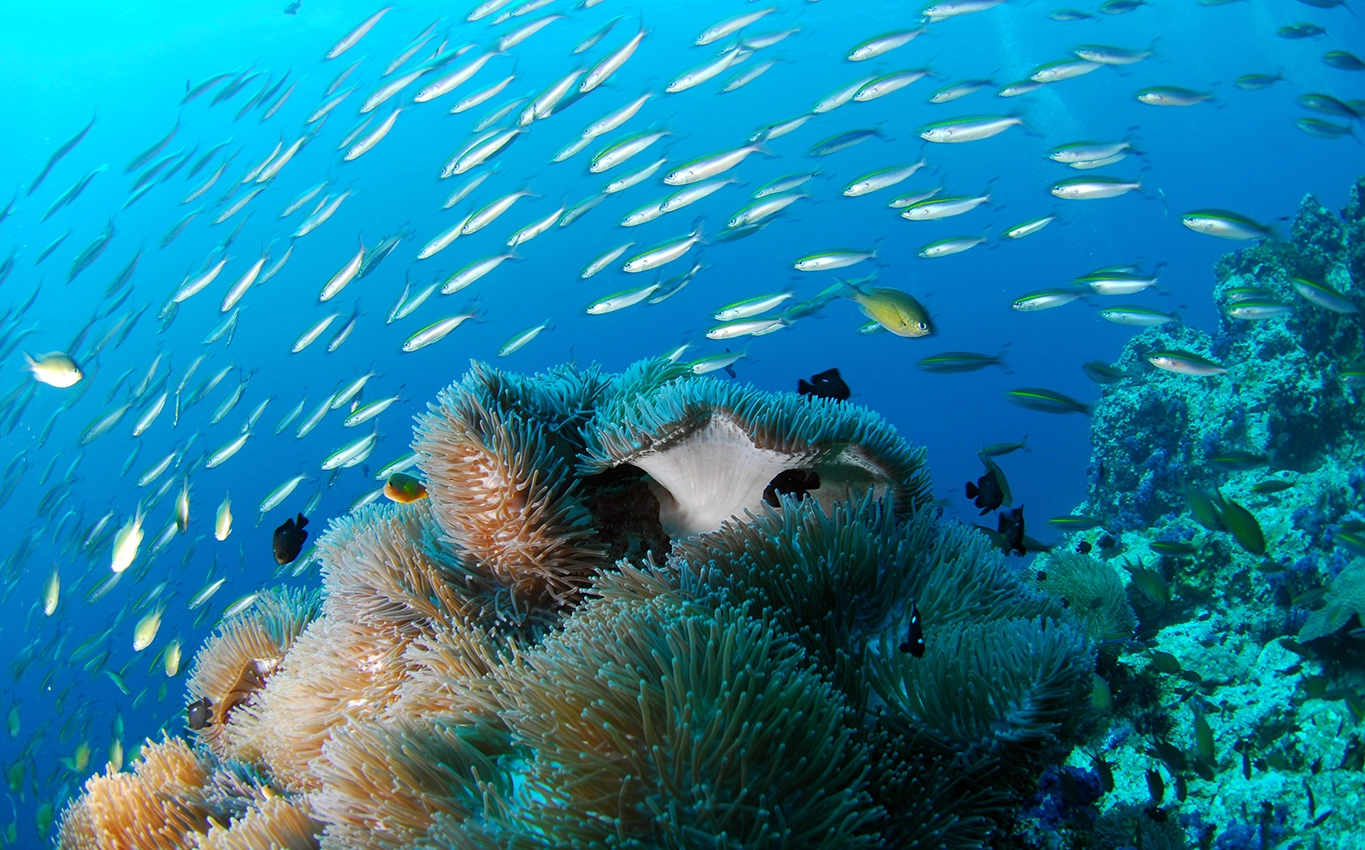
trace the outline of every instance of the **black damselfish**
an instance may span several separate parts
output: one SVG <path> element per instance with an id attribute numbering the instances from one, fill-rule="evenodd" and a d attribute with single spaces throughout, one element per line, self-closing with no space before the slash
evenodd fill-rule
<path id="1" fill-rule="evenodd" d="M 843 401 L 849 399 L 851 395 L 851 390 L 840 375 L 837 368 L 832 368 L 823 372 L 813 375 L 809 382 L 804 379 L 798 379 L 798 394 Z"/>
<path id="2" fill-rule="evenodd" d="M 1016 509 L 1000 511 L 998 515 L 998 532 L 1001 536 L 1003 549 L 1007 555 L 1016 553 L 1022 556 L 1026 554 L 1023 507 L 1022 505 Z"/>
<path id="3" fill-rule="evenodd" d="M 808 493 L 820 487 L 820 477 L 814 470 L 790 469 L 777 474 L 765 489 L 763 496 L 764 500 L 770 505 L 779 506 L 781 495 L 790 495 L 795 497 L 797 501 L 804 499 Z"/>
<path id="4" fill-rule="evenodd" d="M 187 705 L 187 725 L 192 730 L 201 730 L 211 724 L 212 710 L 212 702 L 206 696 Z"/>
<path id="5" fill-rule="evenodd" d="M 974 504 L 979 508 L 982 516 L 1002 506 L 1011 506 L 1012 498 L 1008 483 L 1001 468 L 988 456 L 978 455 L 987 469 L 985 474 L 979 478 L 975 484 L 968 482 L 965 489 L 967 498 L 974 499 Z"/>
<path id="6" fill-rule="evenodd" d="M 273 537 L 273 553 L 278 564 L 283 565 L 291 563 L 298 557 L 309 534 L 304 529 L 308 523 L 308 519 L 299 513 L 296 519 L 289 519 L 275 529 Z"/>
<path id="7" fill-rule="evenodd" d="M 905 641 L 901 643 L 899 647 L 900 651 L 908 653 L 915 657 L 922 657 L 925 652 L 925 646 L 920 615 L 916 605 L 912 602 L 911 613 L 908 631 Z"/>

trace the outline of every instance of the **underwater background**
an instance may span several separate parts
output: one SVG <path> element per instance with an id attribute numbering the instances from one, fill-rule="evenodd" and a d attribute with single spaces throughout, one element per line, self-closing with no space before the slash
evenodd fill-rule
<path id="1" fill-rule="evenodd" d="M 1183 651 L 1225 628 L 1262 647 L 1312 624 L 1324 648 L 1207 663 L 1202 678 L 1243 674 L 1241 702 L 1281 701 L 1276 725 L 1261 723 L 1255 772 L 1232 746 L 1252 734 L 1215 723 L 1220 764 L 1213 782 L 1252 785 L 1203 813 L 1221 832 L 1182 820 L 1190 847 L 1204 834 L 1219 846 L 1359 847 L 1359 740 L 1325 756 L 1316 737 L 1281 752 L 1275 743 L 1311 724 L 1287 708 L 1314 699 L 1341 722 L 1322 738 L 1347 743 L 1357 734 L 1361 663 L 1349 593 L 1362 473 L 1353 371 L 1365 367 L 1358 313 L 1324 308 L 1295 292 L 1293 278 L 1312 278 L 1361 303 L 1363 153 L 1365 25 L 1347 4 L 1274 0 L 1204 4 L 1163 0 L 1061 16 L 1044 2 L 1009 2 L 927 23 L 919 4 L 781 0 L 744 29 L 703 47 L 694 43 L 709 24 L 770 6 L 732 1 L 551 3 L 505 22 L 465 21 L 475 4 L 411 2 L 391 10 L 339 58 L 322 57 L 377 8 L 373 3 L 279 2 L 11 4 L 0 32 L 0 111 L 10 116 L 0 174 L 0 277 L 3 589 L 7 733 L 0 740 L 8 783 L 7 846 L 49 846 L 59 812 L 110 759 L 130 761 L 139 740 L 185 732 L 185 670 L 226 609 L 276 583 L 317 587 L 317 561 L 276 564 L 271 539 L 281 522 L 304 512 L 312 538 L 384 485 L 376 472 L 411 452 L 412 419 L 477 360 L 526 375 L 568 362 L 615 372 L 690 344 L 680 361 L 743 351 L 729 380 L 780 393 L 829 368 L 926 457 L 933 495 L 948 521 L 989 523 L 962 488 L 983 475 L 982 447 L 1026 439 L 1026 449 L 995 457 L 1036 544 L 1105 555 L 1135 601 L 1133 634 L 1090 637 L 1121 644 L 1113 681 L 1135 681 L 1109 723 L 1090 722 L 1087 753 L 1109 748 L 1119 789 L 1079 807 L 1150 803 L 1152 770 L 1179 775 L 1157 745 L 1117 742 L 1099 727 L 1193 743 L 1189 705 L 1222 696 L 1170 683 L 1193 668 Z M 926 68 L 933 74 L 889 94 L 824 110 L 718 176 L 738 181 L 641 227 L 622 228 L 620 218 L 675 191 L 660 178 L 682 162 L 747 145 L 760 128 L 806 114 L 832 92 L 873 76 Z M 626 43 L 643 27 L 639 49 L 600 87 L 531 121 L 515 142 L 466 175 L 439 177 L 486 114 L 516 98 L 532 98 Z M 516 256 L 452 296 L 436 292 L 406 317 L 386 322 L 399 303 L 478 260 L 502 254 L 512 231 L 598 195 L 605 183 L 664 157 L 660 172 L 515 248 Z M 932 336 L 858 332 L 868 319 L 851 297 L 821 297 L 831 284 L 876 273 L 875 285 L 909 292 L 932 320 Z M 694 278 L 667 300 L 594 315 L 584 308 L 613 293 L 651 285 L 657 273 L 624 274 L 621 261 L 695 230 L 704 239 L 661 272 L 667 281 L 700 264 Z M 770 334 L 709 341 L 715 311 L 746 298 L 789 291 L 813 310 Z M 1015 310 L 1015 299 L 1118 265 L 1159 276 L 1156 286 L 1126 297 L 1091 294 L 1056 309 Z M 1086 43 L 1145 53 L 1006 99 L 995 92 Z M 796 202 L 751 235 L 716 239 L 760 187 L 785 175 L 815 171 Z M 455 92 L 415 104 L 414 93 L 528 21 L 563 15 L 485 64 Z M 1236 519 L 1200 526 L 1190 488 L 1251 507 L 1264 534 L 1261 549 L 1228 543 Z M 340 405 L 300 439 L 296 431 L 325 398 L 369 373 L 358 404 L 399 396 L 379 417 L 349 428 Z M 886 207 L 893 197 L 943 186 L 942 197 L 991 197 L 967 214 L 908 222 Z M 966 145 L 924 142 L 924 125 L 972 116 L 1019 116 L 1020 125 Z M 696 87 L 666 94 L 669 83 L 744 38 L 793 31 Z M 528 190 L 497 222 L 422 260 L 419 249 L 482 204 Z M 1225 241 L 1181 224 L 1185 213 L 1228 210 L 1268 228 L 1268 238 Z M 1062 144 L 1128 140 L 1128 156 L 1097 171 L 1070 169 L 1047 156 Z M 650 128 L 670 133 L 621 167 L 590 174 L 586 163 L 615 138 Z M 1145 358 L 1158 348 L 1194 351 L 1233 370 L 1210 378 L 1154 371 Z M 1118 197 L 1067 201 L 1048 192 L 1059 181 L 1096 174 L 1141 182 Z M 35 382 L 23 356 L 61 351 L 74 357 L 84 376 L 70 389 Z M 1224 289 L 1241 283 L 1290 308 L 1260 322 L 1230 319 Z M 636 116 L 561 163 L 553 159 L 597 118 L 651 92 Z M 108 588 L 114 534 L 141 510 L 146 538 L 127 575 Z M 317 294 L 355 255 L 398 236 L 398 246 L 324 304 Z M 1095 406 L 1094 415 L 1023 408 L 1005 392 L 1040 387 Z M 288 262 L 241 296 L 235 325 L 215 342 L 204 341 L 232 315 L 223 298 L 261 256 L 269 268 Z M 924 158 L 926 166 L 893 188 L 845 198 L 856 178 Z M 937 375 L 918 361 L 950 351 L 1004 355 L 1001 364 Z M 924 34 L 873 59 L 851 63 L 849 50 L 879 34 L 923 27 Z M 1100 309 L 1132 304 L 1180 316 L 1151 330 L 1104 319 Z M 364 119 L 374 131 L 398 109 L 390 132 L 351 162 L 338 147 Z M 798 272 L 799 258 L 835 250 L 876 256 L 834 271 Z M 433 67 L 366 116 L 356 110 L 372 90 L 428 63 Z M 422 327 L 468 311 L 475 317 L 419 351 L 401 348 Z M 1159 85 L 1201 93 L 1189 107 L 1151 107 L 1134 96 Z M 983 235 L 986 244 L 934 260 L 916 256 L 931 241 Z M 374 429 L 366 460 L 333 472 L 320 464 Z M 307 139 L 269 181 L 242 180 L 248 171 L 300 139 Z M 339 73 L 359 62 L 337 91 L 356 89 L 323 120 L 309 121 Z M 347 196 L 316 232 L 292 236 L 321 200 Z M 269 399 L 242 447 L 211 469 L 204 461 L 243 434 L 243 421 Z M 928 103 L 938 88 L 967 79 L 989 82 L 959 101 Z M 810 156 L 820 141 L 851 131 L 875 131 L 846 150 Z M 1033 546 L 1009 563 L 1023 576 L 1056 569 Z M 450 115 L 454 102 L 514 75 L 487 103 Z M 490 177 L 450 210 L 441 207 L 456 186 L 496 164 Z M 1081 366 L 1117 363 L 1134 377 L 1101 385 Z M 601 273 L 581 279 L 587 263 L 627 241 L 634 245 Z M 1352 776 L 1306 798 L 1301 787 L 1322 769 Z M 173 294 L 226 257 L 220 276 L 174 304 Z M 181 485 L 189 487 L 189 528 L 169 536 Z M 164 607 L 147 649 L 133 649 L 135 626 Z M 337 319 L 304 351 L 291 352 L 301 334 L 333 312 Z M 1003 238 L 1008 227 L 1053 214 L 1057 219 L 1030 236 Z M 280 484 L 303 475 L 293 492 L 262 515 L 257 508 Z M 1306 480 L 1273 496 L 1252 488 L 1269 476 Z M 94 119 L 88 133 L 34 185 L 55 151 Z M 1047 846 L 1042 838 L 1002 828 L 991 841 Z M 136 437 L 133 425 L 164 392 L 167 407 Z M 228 496 L 235 522 L 215 540 L 216 511 Z M 771 59 L 768 70 L 730 93 L 725 82 Z M 538 336 L 501 359 L 513 335 L 544 324 Z M 1146 549 L 1148 540 L 1200 543 L 1199 551 Z M 187 661 L 169 678 L 164 656 L 174 640 Z M 287 218 L 285 205 L 326 180 L 326 188 Z M 223 223 L 210 222 L 257 186 L 263 190 Z M 1276 32 L 1303 21 L 1324 31 L 1298 39 Z M 220 179 L 197 199 L 181 200 L 226 163 Z M 1091 528 L 1045 522 L 1071 514 L 1097 519 Z M 615 19 L 609 34 L 579 55 L 572 50 Z M 423 44 L 389 76 L 381 73 L 417 39 Z M 1300 101 L 1314 92 L 1336 98 L 1314 111 Z M 190 86 L 227 75 L 188 102 Z M 1269 409 L 1280 421 L 1244 427 Z M 89 174 L 70 203 L 54 203 Z M 98 423 L 128 405 L 105 434 Z M 224 578 L 202 605 L 186 604 Z"/>

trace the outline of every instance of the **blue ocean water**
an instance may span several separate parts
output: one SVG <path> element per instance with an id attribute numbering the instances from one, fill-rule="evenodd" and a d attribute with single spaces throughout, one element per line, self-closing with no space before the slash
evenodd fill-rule
<path id="1" fill-rule="evenodd" d="M 155 655 L 177 637 L 188 661 L 230 602 L 272 583 L 271 531 L 323 489 L 310 527 L 315 533 L 379 483 L 372 472 L 408 451 L 412 416 L 475 360 L 487 360 L 516 332 L 548 321 L 552 328 L 496 365 L 526 373 L 571 360 L 614 370 L 689 342 L 688 359 L 731 349 L 748 355 L 735 366 L 737 379 L 771 391 L 837 366 L 855 396 L 927 448 L 937 493 L 949 510 L 974 519 L 961 483 L 979 475 L 983 445 L 1027 437 L 1030 450 L 1001 459 L 1016 497 L 1036 521 L 1070 512 L 1083 499 L 1090 423 L 1084 415 L 1048 415 L 1011 405 L 1002 392 L 1019 386 L 1046 387 L 1091 402 L 1099 394 L 1079 366 L 1089 360 L 1113 360 L 1136 329 L 1105 322 L 1097 298 L 1038 313 L 1017 313 L 1010 303 L 1026 292 L 1065 284 L 1096 267 L 1162 264 L 1160 292 L 1118 300 L 1179 312 L 1187 324 L 1212 330 L 1214 262 L 1234 245 L 1181 226 L 1180 213 L 1209 206 L 1268 222 L 1291 215 L 1308 192 L 1330 209 L 1344 204 L 1364 148 L 1354 138 L 1316 139 L 1295 126 L 1305 91 L 1360 97 L 1360 74 L 1329 67 L 1320 58 L 1330 48 L 1359 53 L 1365 28 L 1347 9 L 1318 9 L 1295 0 L 1236 2 L 1224 6 L 1158 0 L 1121 15 L 1051 21 L 1052 6 L 1014 2 L 942 22 L 906 46 L 862 64 L 846 61 L 852 46 L 884 31 L 920 26 L 920 6 L 892 3 L 782 0 L 744 35 L 800 28 L 705 85 L 665 95 L 676 75 L 718 54 L 692 42 L 713 21 L 761 7 L 725 1 L 601 3 L 584 10 L 559 0 L 530 16 L 564 14 L 452 94 L 419 105 L 411 97 L 427 77 L 373 112 L 375 126 L 401 107 L 391 133 L 355 162 L 343 162 L 338 147 L 383 71 L 431 23 L 434 36 L 389 80 L 429 60 L 439 46 L 477 45 L 465 61 L 529 17 L 495 25 L 463 21 L 472 5 L 420 1 L 391 10 L 359 43 L 337 60 L 325 52 L 378 7 L 364 2 L 306 0 L 289 16 L 283 2 L 39 4 L 9 9 L 0 35 L 0 113 L 11 116 L 0 163 L 0 205 L 17 190 L 13 216 L 0 223 L 0 260 L 15 254 L 13 271 L 0 283 L 3 335 L 28 333 L 6 360 L 1 461 L 23 474 L 0 514 L 10 557 L 4 561 L 3 641 L 9 648 L 3 710 L 17 709 L 18 727 L 0 740 L 20 846 L 36 846 L 39 804 L 60 803 L 101 767 L 120 717 L 124 748 L 183 718 L 183 671 L 168 682 Z M 664 275 L 680 274 L 697 261 L 705 266 L 685 290 L 660 304 L 595 316 L 583 309 L 608 293 L 649 284 L 654 274 L 624 275 L 617 265 L 586 281 L 578 273 L 607 248 L 634 241 L 627 255 L 688 232 L 717 233 L 757 188 L 782 174 L 821 169 L 804 191 L 812 196 L 752 237 L 697 246 Z M 925 340 L 856 331 L 867 319 L 846 299 L 789 328 L 752 340 L 713 342 L 704 338 L 720 306 L 752 296 L 791 289 L 810 300 L 840 275 L 879 274 L 879 285 L 901 288 L 926 305 L 937 332 Z M 443 163 L 495 105 L 535 94 L 648 29 L 639 50 L 609 83 L 533 124 L 497 159 L 497 171 L 468 200 L 450 211 L 441 203 L 461 179 L 438 180 Z M 730 173 L 741 181 L 678 213 L 634 229 L 621 228 L 620 217 L 673 191 L 658 179 L 673 164 L 739 146 L 760 127 L 804 114 L 827 93 L 866 76 L 914 68 L 935 74 L 885 98 L 846 104 L 769 143 Z M 521 257 L 451 297 L 436 294 L 405 320 L 384 322 L 409 280 L 414 293 L 474 261 L 504 251 L 507 235 L 563 206 L 595 196 L 609 179 L 665 155 L 669 164 L 647 183 L 610 197 L 570 227 L 556 227 L 517 249 Z M 334 411 L 303 440 L 274 426 L 301 399 L 306 413 L 342 384 L 371 371 L 365 401 L 401 393 L 403 399 L 378 419 L 378 448 L 332 482 L 319 463 L 370 427 L 345 428 Z M 314 202 L 285 220 L 278 215 L 291 198 L 326 179 L 324 194 L 350 191 L 336 214 L 316 231 L 293 242 L 293 254 L 277 276 L 251 288 L 231 342 L 201 342 L 227 314 L 219 309 L 229 285 L 268 250 L 273 265 Z M 1058 201 L 1046 189 L 1080 174 L 1045 158 L 1061 143 L 1130 138 L 1142 152 L 1098 173 L 1141 180 L 1147 196 Z M 204 401 L 173 419 L 166 409 L 142 437 L 130 435 L 151 393 L 134 403 L 115 429 L 83 446 L 81 431 L 114 409 L 158 357 L 171 391 L 196 357 L 190 390 L 225 367 L 233 368 Z M 1080 45 L 1154 46 L 1152 57 L 1130 66 L 1104 68 L 1012 100 L 993 91 Z M 142 555 L 117 588 L 93 603 L 88 592 L 109 574 L 110 532 L 133 516 L 140 500 L 172 477 L 178 482 L 147 513 Z M 945 194 L 977 194 L 990 185 L 994 204 L 939 222 L 907 222 L 885 207 L 893 195 L 945 185 Z M 95 315 L 82 346 L 73 350 L 90 385 L 66 408 L 76 389 L 30 388 L 21 353 L 64 350 Z M 277 145 L 316 133 L 262 192 L 227 223 L 209 223 L 230 202 L 219 199 Z M 964 145 L 927 145 L 918 137 L 926 122 L 1018 112 L 1028 127 Z M 417 249 L 473 208 L 520 188 L 533 192 L 493 225 L 422 261 Z M 178 125 L 161 156 L 185 150 L 190 157 L 176 175 L 124 209 L 136 173 L 124 166 Z M 655 125 L 673 133 L 627 166 L 591 175 L 588 158 L 613 138 Z M 317 301 L 322 286 L 358 251 L 407 232 L 396 252 L 325 305 Z M 1004 348 L 1010 373 L 926 374 L 916 360 L 949 349 L 994 353 Z M 551 162 L 591 121 L 649 91 L 655 94 L 631 122 L 563 163 Z M 221 275 L 170 320 L 157 318 L 171 293 L 219 256 L 213 252 L 244 217 Z M 821 250 L 876 248 L 878 259 L 838 272 L 799 274 L 793 261 Z M 929 167 L 893 189 L 847 199 L 843 186 L 873 170 L 918 161 Z M 181 102 L 188 87 L 218 73 L 262 73 L 230 100 Z M 399 350 L 415 330 L 472 305 L 480 318 L 416 353 Z M 1187 108 L 1151 108 L 1133 98 L 1145 86 L 1172 85 L 1213 93 L 1212 101 Z M 182 476 L 192 489 L 189 533 L 174 537 L 153 560 L 147 550 L 168 523 Z M 304 123 L 340 71 L 364 58 L 344 85 L 358 87 L 318 128 Z M 286 74 L 298 87 L 270 121 L 260 105 L 237 117 L 248 98 Z M 253 408 L 271 400 L 241 452 L 209 470 L 195 461 L 233 440 Z M 923 244 L 950 236 L 988 234 L 988 245 L 942 259 L 918 259 Z M 851 129 L 882 135 L 819 160 L 805 155 L 814 142 Z M 69 283 L 67 274 L 78 253 L 113 220 L 114 236 L 101 257 Z M 937 86 L 976 77 L 995 85 L 948 105 L 925 101 Z M 516 80 L 486 105 L 448 115 L 449 104 L 514 72 Z M 157 605 L 166 605 L 157 642 L 134 652 L 133 625 Z M 257 504 L 281 482 L 302 473 L 310 478 L 257 525 Z M 110 302 L 105 289 L 140 249 L 128 300 L 101 317 Z M 28 194 L 49 155 L 95 117 L 91 132 Z M 1009 242 L 999 233 L 1021 221 L 1055 212 L 1060 218 L 1038 234 Z M 71 184 L 105 163 L 76 201 L 42 222 L 43 213 Z M 333 312 L 340 318 L 309 349 L 291 354 L 296 337 Z M 214 510 L 230 494 L 235 529 L 224 542 L 213 539 Z M 229 156 L 235 157 L 213 189 L 189 205 L 179 200 Z M 720 85 L 761 61 L 778 62 L 757 80 L 730 94 Z M 227 579 L 205 610 L 186 611 L 186 601 L 210 579 Z M 1286 79 L 1266 90 L 1246 91 L 1233 84 L 1246 73 L 1282 74 Z M 41 592 L 54 566 L 61 577 L 61 603 L 44 616 Z M 135 479 L 169 453 L 183 450 L 172 469 L 144 488 Z M 251 376 L 240 402 L 219 424 L 209 418 L 240 381 Z M 1275 30 L 1313 20 L 1327 35 L 1288 41 Z M 570 51 L 592 32 L 619 17 L 602 44 L 578 56 Z M 161 239 L 189 210 L 205 208 L 166 248 Z M 353 313 L 354 333 L 334 353 L 326 343 Z M 99 519 L 113 512 L 98 548 L 80 547 Z M 89 766 L 74 771 L 61 762 L 89 742 Z M 112 328 L 122 343 L 79 357 Z M 201 173 L 188 170 L 213 145 L 228 142 Z M 37 266 L 38 252 L 69 229 L 71 236 Z"/>

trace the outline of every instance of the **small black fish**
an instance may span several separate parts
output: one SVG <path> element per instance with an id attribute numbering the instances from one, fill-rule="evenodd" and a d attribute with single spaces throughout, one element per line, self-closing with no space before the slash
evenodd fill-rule
<path id="1" fill-rule="evenodd" d="M 278 564 L 285 565 L 294 561 L 299 555 L 308 535 L 304 529 L 308 523 L 308 519 L 299 513 L 296 520 L 292 519 L 287 520 L 274 531 L 273 540 L 273 550 L 275 558 Z"/>
<path id="2" fill-rule="evenodd" d="M 998 532 L 1002 538 L 1004 550 L 1007 555 L 1016 553 L 1022 556 L 1026 554 L 1025 540 L 1023 506 L 1017 508 L 998 512 Z"/>
<path id="3" fill-rule="evenodd" d="M 1160 806 L 1164 798 L 1165 789 L 1165 785 L 1161 775 L 1156 769 L 1148 769 L 1146 772 L 1146 779 L 1150 796 L 1155 806 Z"/>
<path id="4" fill-rule="evenodd" d="M 192 730 L 201 730 L 211 725 L 212 709 L 212 702 L 206 696 L 187 705 L 187 725 Z"/>
<path id="5" fill-rule="evenodd" d="M 925 652 L 925 646 L 920 615 L 916 605 L 912 603 L 908 632 L 905 641 L 901 643 L 899 647 L 900 651 L 908 653 L 917 658 L 923 656 Z"/>
<path id="6" fill-rule="evenodd" d="M 284 12 L 287 15 L 296 15 L 301 5 L 301 0 L 296 0 L 285 7 Z"/>
<path id="7" fill-rule="evenodd" d="M 1076 553 L 1083 555 L 1089 554 L 1092 550 L 1091 544 L 1087 541 L 1082 540 L 1076 548 Z"/>
<path id="8" fill-rule="evenodd" d="M 995 468 L 988 468 L 987 472 L 977 480 L 975 484 L 967 482 L 965 491 L 967 498 L 974 499 L 974 505 L 981 509 L 980 515 L 984 515 L 1000 507 L 1005 503 L 1005 491 L 1002 487 Z"/>
<path id="9" fill-rule="evenodd" d="M 785 470 L 774 477 L 765 489 L 763 496 L 765 502 L 775 507 L 780 504 L 780 495 L 787 495 L 794 496 L 798 502 L 805 498 L 809 492 L 818 489 L 820 485 L 820 477 L 814 470 L 800 469 Z"/>
<path id="10" fill-rule="evenodd" d="M 840 375 L 837 368 L 832 368 L 823 372 L 813 375 L 809 382 L 804 379 L 798 379 L 798 394 L 842 401 L 849 399 L 851 395 L 851 390 Z"/>
<path id="11" fill-rule="evenodd" d="M 1112 767 L 1106 760 L 1095 754 L 1092 758 L 1092 764 L 1098 776 L 1100 784 L 1101 790 L 1106 793 L 1113 791 L 1115 786 Z"/>

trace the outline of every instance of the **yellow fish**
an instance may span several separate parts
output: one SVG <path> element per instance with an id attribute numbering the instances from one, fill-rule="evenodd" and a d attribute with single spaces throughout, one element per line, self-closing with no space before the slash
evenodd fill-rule
<path id="1" fill-rule="evenodd" d="M 135 517 L 123 525 L 115 535 L 111 564 L 111 568 L 114 573 L 120 573 L 127 569 L 136 557 L 144 535 L 141 525 L 142 521 L 141 504 L 135 512 Z"/>
<path id="2" fill-rule="evenodd" d="M 154 641 L 159 628 L 163 609 L 156 608 L 141 619 L 135 626 L 133 644 L 134 650 L 139 652 L 147 648 Z"/>
<path id="3" fill-rule="evenodd" d="M 225 493 L 225 498 L 217 510 L 215 525 L 215 538 L 220 542 L 226 540 L 231 533 L 232 523 L 230 496 Z"/>
<path id="4" fill-rule="evenodd" d="M 168 678 L 172 678 L 177 675 L 182 655 L 181 644 L 179 639 L 175 639 L 167 646 L 164 657 L 165 671 Z"/>
<path id="5" fill-rule="evenodd" d="M 59 600 L 60 586 L 60 580 L 57 568 L 55 566 L 44 587 L 43 598 L 43 609 L 46 616 L 51 616 L 55 611 Z"/>
<path id="6" fill-rule="evenodd" d="M 863 287 L 846 281 L 841 295 L 857 303 L 865 315 L 890 332 L 899 336 L 911 338 L 924 337 L 934 334 L 933 328 L 926 310 L 917 300 L 901 290 L 885 287 Z"/>

